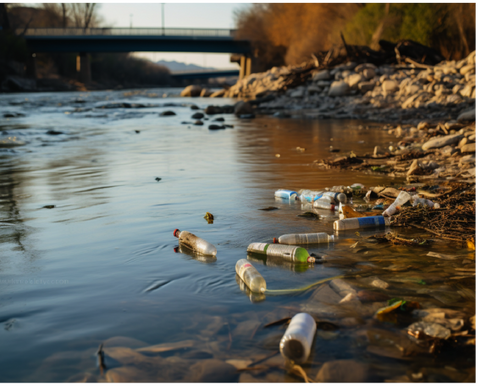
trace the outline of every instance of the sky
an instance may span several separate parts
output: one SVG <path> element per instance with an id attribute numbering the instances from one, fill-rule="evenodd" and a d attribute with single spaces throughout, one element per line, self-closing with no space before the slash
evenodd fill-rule
<path id="1" fill-rule="evenodd" d="M 234 29 L 234 11 L 250 6 L 247 3 L 163 3 L 165 28 L 187 27 L 192 28 L 221 28 Z M 97 3 L 99 7 L 98 13 L 103 19 L 103 25 L 114 27 L 137 27 L 162 27 L 162 3 Z M 194 64 L 205 67 L 212 67 L 224 69 L 238 69 L 238 64 L 230 62 L 230 54 L 170 53 L 159 52 L 157 53 L 136 53 L 135 55 L 155 61 L 162 60 L 174 60 L 190 64 Z"/>

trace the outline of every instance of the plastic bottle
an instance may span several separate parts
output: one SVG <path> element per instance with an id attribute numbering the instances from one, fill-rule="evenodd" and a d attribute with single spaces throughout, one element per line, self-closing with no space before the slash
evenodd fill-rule
<path id="1" fill-rule="evenodd" d="M 275 197 L 287 199 L 292 200 L 296 200 L 298 196 L 298 193 L 294 191 L 284 189 L 280 189 L 275 192 Z"/>
<path id="2" fill-rule="evenodd" d="M 238 275 L 248 287 L 252 292 L 259 293 L 264 293 L 267 287 L 265 280 L 255 268 L 247 259 L 241 259 L 237 261 L 235 268 Z"/>
<path id="3" fill-rule="evenodd" d="M 289 244 L 287 245 L 305 244 L 326 243 L 333 242 L 335 237 L 334 235 L 329 235 L 324 232 L 320 233 L 316 233 L 296 234 L 289 234 L 283 235 L 278 238 L 273 238 L 273 243 L 276 244 Z"/>
<path id="4" fill-rule="evenodd" d="M 343 230 L 364 228 L 380 226 L 390 226 L 390 219 L 382 216 L 370 216 L 368 217 L 350 218 L 338 220 L 334 221 L 334 230 Z"/>
<path id="5" fill-rule="evenodd" d="M 282 356 L 287 360 L 289 360 L 299 364 L 303 363 L 308 359 L 316 330 L 316 323 L 312 316 L 307 313 L 299 313 L 292 318 L 288 327 L 282 338 L 279 346 Z"/>
<path id="6" fill-rule="evenodd" d="M 300 200 L 303 202 L 307 202 L 311 203 L 317 200 L 321 197 L 322 197 L 323 192 L 321 191 L 314 191 L 305 189 L 301 189 L 303 190 L 300 190 Z"/>
<path id="7" fill-rule="evenodd" d="M 408 201 L 412 198 L 411 197 L 408 193 L 404 191 L 400 191 L 396 199 L 382 214 L 385 217 L 389 217 L 396 213 L 398 209 Z"/>
<path id="8" fill-rule="evenodd" d="M 217 252 L 216 248 L 210 243 L 198 237 L 193 234 L 186 231 L 181 231 L 176 228 L 172 234 L 180 240 L 178 241 L 188 247 L 194 251 L 205 255 L 212 256 L 216 256 Z"/>
<path id="9" fill-rule="evenodd" d="M 335 201 L 329 196 L 325 196 L 318 199 L 313 203 L 313 207 L 315 208 L 324 209 L 328 210 L 335 211 L 339 209 L 338 205 L 336 205 Z"/>
<path id="10" fill-rule="evenodd" d="M 254 253 L 276 257 L 295 263 L 302 263 L 313 262 L 316 260 L 310 257 L 308 251 L 305 249 L 300 247 L 288 245 L 273 244 L 263 243 L 252 243 L 247 247 L 247 252 Z"/>
<path id="11" fill-rule="evenodd" d="M 345 193 L 341 192 L 340 192 L 326 191 L 328 192 L 323 192 L 323 195 L 321 196 L 331 197 L 337 203 L 346 203 L 347 201 L 347 197 Z"/>
<path id="12" fill-rule="evenodd" d="M 416 206 L 420 204 L 428 206 L 429 208 L 433 208 L 435 204 L 432 201 L 425 198 L 421 198 L 417 195 L 415 195 L 411 198 L 413 198 L 413 206 Z"/>

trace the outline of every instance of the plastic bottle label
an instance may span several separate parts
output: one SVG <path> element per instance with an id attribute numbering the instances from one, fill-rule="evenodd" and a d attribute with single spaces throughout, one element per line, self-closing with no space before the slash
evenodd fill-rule
<path id="1" fill-rule="evenodd" d="M 267 255 L 274 257 L 279 257 L 295 262 L 295 253 L 297 249 L 297 247 L 293 247 L 288 245 L 284 245 L 274 244 L 276 245 L 271 245 L 269 249 L 268 247 Z"/>
<path id="2" fill-rule="evenodd" d="M 241 267 L 244 269 L 249 268 L 247 267 L 251 267 L 253 266 L 249 263 L 245 264 Z"/>
<path id="3" fill-rule="evenodd" d="M 360 226 L 374 226 L 385 225 L 385 222 L 383 217 L 381 216 L 374 216 L 370 217 L 362 217 L 358 218 L 358 222 Z"/>

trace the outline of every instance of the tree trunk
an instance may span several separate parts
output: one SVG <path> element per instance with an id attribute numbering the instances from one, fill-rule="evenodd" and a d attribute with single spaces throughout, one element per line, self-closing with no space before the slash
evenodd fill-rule
<path id="1" fill-rule="evenodd" d="M 7 7 L 5 3 L 5 0 L 0 0 L 0 29 L 3 30 L 9 30 L 10 28 L 10 23 L 8 19 Z"/>
<path id="2" fill-rule="evenodd" d="M 385 23 L 386 23 L 389 12 L 389 3 L 388 3 L 386 4 L 385 5 L 385 14 L 383 18 L 372 36 L 371 45 L 370 43 L 370 48 L 377 50 L 380 48 L 379 43 L 381 36 L 383 32 Z"/>

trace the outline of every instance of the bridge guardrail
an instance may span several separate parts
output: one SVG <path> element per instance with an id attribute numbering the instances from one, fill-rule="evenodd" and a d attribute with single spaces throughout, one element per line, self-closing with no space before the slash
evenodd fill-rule
<path id="1" fill-rule="evenodd" d="M 234 37 L 236 30 L 224 29 L 201 29 L 179 28 L 85 28 L 70 27 L 66 28 L 28 28 L 24 33 L 23 29 L 16 29 L 17 34 L 24 34 L 24 36 L 109 36 L 113 35 L 118 36 L 187 36 L 210 37 Z"/>

